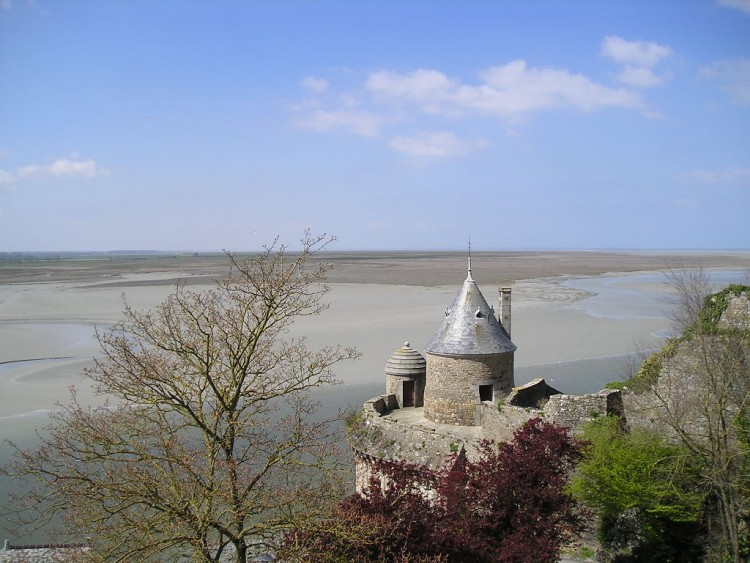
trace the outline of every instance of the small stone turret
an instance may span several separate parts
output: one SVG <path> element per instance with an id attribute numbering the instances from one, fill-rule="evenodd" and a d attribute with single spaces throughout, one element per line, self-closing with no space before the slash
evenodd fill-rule
<path id="1" fill-rule="evenodd" d="M 423 407 L 426 372 L 426 359 L 416 351 L 410 348 L 408 341 L 401 348 L 395 351 L 388 361 L 385 368 L 386 378 L 386 395 L 395 395 L 397 403 L 399 408 L 410 407 Z"/>
<path id="2" fill-rule="evenodd" d="M 445 317 L 442 324 L 426 347 L 427 371 L 424 404 L 424 416 L 432 422 L 471 426 L 480 425 L 479 408 L 484 401 L 494 401 L 496 397 L 510 392 L 514 386 L 514 353 L 516 348 L 496 317 L 494 311 L 487 303 L 472 276 L 469 262 L 468 275 L 452 304 L 445 310 Z"/>

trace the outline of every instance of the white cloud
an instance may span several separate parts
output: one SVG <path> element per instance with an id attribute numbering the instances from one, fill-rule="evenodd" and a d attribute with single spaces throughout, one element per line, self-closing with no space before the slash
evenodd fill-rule
<path id="1" fill-rule="evenodd" d="M 725 88 L 737 102 L 744 104 L 750 104 L 750 59 L 737 59 L 731 60 L 719 61 L 710 66 L 701 69 L 701 74 L 708 78 L 715 79 L 723 83 Z"/>
<path id="2" fill-rule="evenodd" d="M 109 175 L 109 170 L 98 168 L 94 160 L 90 159 L 84 160 L 58 159 L 49 165 L 43 165 L 33 164 L 20 167 L 17 171 L 17 178 L 31 178 L 35 177 L 48 176 L 60 178 L 86 178 L 105 177 Z"/>
<path id="3" fill-rule="evenodd" d="M 400 72 L 384 69 L 369 73 L 358 88 L 324 97 L 312 96 L 290 107 L 295 114 L 294 121 L 296 126 L 320 132 L 339 131 L 374 138 L 388 133 L 391 139 L 388 146 L 397 151 L 417 157 L 441 157 L 462 155 L 486 146 L 486 141 L 469 140 L 441 130 L 441 120 L 476 119 L 489 118 L 497 120 L 508 132 L 531 114 L 555 110 L 590 112 L 611 108 L 635 111 L 648 118 L 662 117 L 657 111 L 649 108 L 638 90 L 624 86 L 610 86 L 564 68 L 534 67 L 519 59 L 480 71 L 474 80 L 465 80 L 449 76 L 437 69 L 419 68 L 410 72 Z M 623 71 L 626 75 L 623 82 L 643 88 L 659 83 L 665 79 L 643 63 L 654 64 L 671 53 L 671 49 L 651 43 L 616 41 L 610 38 L 610 50 L 622 60 L 632 60 L 642 66 L 631 65 Z M 320 77 L 308 76 L 299 83 L 313 92 L 323 91 L 331 95 L 329 83 Z"/>
<path id="4" fill-rule="evenodd" d="M 615 62 L 623 65 L 623 70 L 616 76 L 619 82 L 637 88 L 647 88 L 656 86 L 669 79 L 667 74 L 659 75 L 652 69 L 659 63 L 673 54 L 670 47 L 651 42 L 643 41 L 629 41 L 617 36 L 606 36 L 602 44 L 601 53 Z"/>
<path id="5" fill-rule="evenodd" d="M 464 140 L 449 132 L 421 132 L 414 136 L 398 136 L 391 141 L 390 146 L 396 150 L 413 156 L 424 157 L 447 157 L 464 155 L 472 151 L 486 146 L 486 142 L 482 140 Z"/>
<path id="6" fill-rule="evenodd" d="M 48 10 L 44 9 L 39 6 L 35 0 L 25 0 L 25 5 L 41 15 L 48 15 Z M 13 9 L 14 5 L 18 5 L 22 7 L 24 3 L 18 4 L 13 1 L 15 0 L 0 0 L 0 9 L 7 11 Z"/>
<path id="7" fill-rule="evenodd" d="M 637 94 L 622 89 L 612 89 L 592 81 L 582 75 L 570 73 L 567 69 L 529 68 L 523 60 L 516 60 L 502 66 L 492 67 L 480 73 L 480 83 L 475 85 L 463 84 L 449 79 L 439 71 L 422 69 L 406 74 L 401 74 L 383 71 L 371 74 L 365 85 L 366 89 L 380 96 L 415 105 L 424 113 L 457 116 L 468 112 L 499 117 L 512 118 L 520 117 L 530 112 L 548 109 L 569 107 L 583 111 L 588 111 L 609 106 L 629 108 L 639 108 L 643 105 Z"/>
<path id="8" fill-rule="evenodd" d="M 750 15 L 750 0 L 718 0 L 718 5 L 737 9 L 746 13 Z"/>
<path id="9" fill-rule="evenodd" d="M 371 73 L 365 83 L 365 89 L 379 96 L 392 99 L 398 99 L 421 106 L 422 110 L 428 113 L 440 113 L 445 102 L 449 101 L 459 85 L 451 81 L 441 72 L 429 69 L 419 69 L 407 74 L 400 74 L 388 71 L 380 71 Z"/>
<path id="10" fill-rule="evenodd" d="M 730 167 L 730 168 L 719 170 L 703 170 L 690 172 L 684 175 L 684 179 L 691 181 L 707 184 L 715 184 L 742 183 L 746 181 L 750 181 L 750 168 L 740 168 Z"/>
<path id="11" fill-rule="evenodd" d="M 316 109 L 297 119 L 296 124 L 300 127 L 311 129 L 320 132 L 335 130 L 342 130 L 366 137 L 375 137 L 379 135 L 383 120 L 381 116 L 371 112 L 361 110 L 344 108 L 337 110 L 328 110 Z"/>
<path id="12" fill-rule="evenodd" d="M 606 36 L 602 45 L 602 54 L 621 64 L 642 67 L 652 67 L 662 60 L 672 55 L 672 50 L 668 47 L 653 42 L 639 41 L 629 41 L 616 36 Z"/>
<path id="13" fill-rule="evenodd" d="M 66 159 L 59 159 L 49 166 L 49 170 L 52 175 L 66 177 L 81 177 L 92 178 L 102 174 L 102 171 L 97 169 L 95 162 L 90 159 L 83 161 L 74 161 Z"/>
<path id="14" fill-rule="evenodd" d="M 568 107 L 584 111 L 589 111 L 605 107 L 637 108 L 642 104 L 638 95 L 621 89 L 613 89 L 594 82 L 580 74 L 573 74 L 566 69 L 528 68 L 525 62 L 519 60 L 500 67 L 494 67 L 481 74 L 487 85 L 469 90 L 468 94 L 481 103 L 488 103 L 495 110 L 505 113 L 525 113 L 531 111 L 558 107 L 563 108 Z"/>
<path id="15" fill-rule="evenodd" d="M 317 93 L 322 93 L 328 90 L 329 84 L 327 80 L 319 78 L 312 76 L 308 76 L 303 79 L 299 84 L 312 92 Z"/>
<path id="16" fill-rule="evenodd" d="M 622 71 L 618 74 L 618 81 L 625 84 L 638 88 L 648 88 L 657 86 L 663 83 L 668 79 L 668 75 L 657 75 L 652 69 L 643 67 L 625 66 Z"/>
<path id="17" fill-rule="evenodd" d="M 0 170 L 0 186 L 12 184 L 15 180 L 14 176 L 10 173 L 2 170 Z"/>
<path id="18" fill-rule="evenodd" d="M 28 177 L 33 176 L 39 173 L 43 167 L 39 165 L 26 165 L 17 169 L 17 176 L 20 178 L 24 178 Z"/>

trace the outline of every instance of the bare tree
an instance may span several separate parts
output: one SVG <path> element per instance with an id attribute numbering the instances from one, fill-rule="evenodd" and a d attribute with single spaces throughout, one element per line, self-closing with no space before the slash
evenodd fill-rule
<path id="1" fill-rule="evenodd" d="M 638 401 L 642 417 L 645 411 L 655 427 L 683 445 L 701 464 L 703 475 L 702 484 L 711 508 L 708 513 L 710 548 L 716 559 L 742 561 L 742 538 L 747 536 L 750 505 L 750 359 L 750 316 L 746 312 L 738 316 L 735 323 L 725 322 L 727 307 L 737 300 L 741 303 L 750 298 L 750 287 L 736 285 L 713 294 L 706 272 L 693 270 L 679 271 L 672 270 L 667 276 L 677 298 L 673 319 L 682 331 L 682 336 L 671 341 L 664 348 L 644 363 L 641 375 L 650 382 L 650 389 Z"/>
<path id="2" fill-rule="evenodd" d="M 679 268 L 673 267 L 664 272 L 667 282 L 674 295 L 673 307 L 669 310 L 668 317 L 679 331 L 683 332 L 693 327 L 698 320 L 706 299 L 711 293 L 712 288 L 708 273 L 703 268 Z"/>
<path id="3" fill-rule="evenodd" d="M 321 489 L 336 460 L 329 423 L 311 418 L 317 407 L 308 394 L 311 389 L 336 382 L 331 368 L 340 361 L 358 357 L 356 350 L 339 346 L 310 350 L 303 339 L 290 338 L 286 331 L 296 318 L 319 314 L 325 307 L 322 299 L 328 289 L 323 282 L 330 265 L 310 261 L 332 238 L 305 235 L 299 255 L 287 257 L 287 247 L 275 241 L 261 253 L 242 260 L 227 252 L 231 273 L 211 290 L 190 293 L 182 284 L 155 309 L 141 312 L 125 306 L 123 322 L 98 335 L 102 355 L 86 374 L 95 384 L 97 392 L 111 398 L 106 408 L 86 408 L 75 401 L 55 415 L 51 432 L 37 451 L 18 451 L 18 461 L 5 469 L 6 474 L 36 478 L 36 488 L 24 498 L 37 508 L 35 515 L 62 515 L 73 538 L 90 537 L 92 557 L 109 561 L 163 560 L 165 552 L 199 561 L 218 561 L 223 555 L 243 563 L 254 549 L 269 545 L 294 523 L 296 514 L 324 503 L 314 492 Z"/>

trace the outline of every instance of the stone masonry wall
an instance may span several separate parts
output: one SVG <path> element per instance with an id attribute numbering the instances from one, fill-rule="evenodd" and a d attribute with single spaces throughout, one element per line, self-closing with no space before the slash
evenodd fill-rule
<path id="1" fill-rule="evenodd" d="M 584 423 L 599 416 L 614 415 L 623 416 L 623 397 L 619 390 L 603 390 L 597 393 L 579 396 L 557 394 L 550 397 L 543 408 L 521 407 L 506 403 L 498 407 L 496 403 L 484 402 L 472 406 L 477 419 L 477 425 L 451 426 L 432 426 L 420 423 L 418 417 L 405 420 L 390 416 L 394 408 L 398 411 L 395 395 L 376 397 L 365 403 L 361 419 L 356 428 L 350 428 L 350 443 L 355 454 L 356 482 L 357 490 L 361 491 L 367 484 L 372 473 L 374 460 L 404 460 L 436 471 L 455 453 L 464 452 L 468 459 L 477 459 L 479 439 L 488 439 L 499 443 L 512 440 L 515 431 L 531 418 L 540 418 L 576 430 Z M 539 389 L 547 386 L 543 379 L 532 383 L 531 387 Z"/>
<path id="2" fill-rule="evenodd" d="M 746 330 L 750 329 L 750 295 L 743 293 L 743 294 L 732 296 L 728 303 L 726 308 L 719 322 L 719 328 L 729 328 Z"/>
<path id="3" fill-rule="evenodd" d="M 550 396 L 559 394 L 561 392 L 549 386 L 543 378 L 538 378 L 526 384 L 518 387 L 515 387 L 505 400 L 506 404 L 518 407 L 542 408 L 546 403 Z"/>
<path id="4" fill-rule="evenodd" d="M 596 393 L 581 395 L 555 395 L 551 397 L 545 406 L 544 411 L 545 418 L 560 425 L 576 429 L 582 424 L 599 416 L 614 415 L 620 416 L 624 414 L 622 394 L 619 390 L 602 390 Z"/>
<path id="5" fill-rule="evenodd" d="M 471 357 L 449 357 L 427 354 L 427 377 L 424 401 L 425 416 L 429 420 L 440 423 L 472 426 L 479 425 L 479 414 L 477 408 L 481 404 L 478 385 L 483 384 L 494 384 L 494 397 L 509 393 L 513 386 L 513 352 L 501 354 Z"/>
<path id="6" fill-rule="evenodd" d="M 480 409 L 481 415 L 482 431 L 481 438 L 498 442 L 504 442 L 511 441 L 516 430 L 525 424 L 529 419 L 542 416 L 540 411 L 533 409 L 526 409 L 505 404 L 499 411 L 496 405 L 490 404 L 483 404 Z"/>
<path id="7" fill-rule="evenodd" d="M 90 550 L 86 547 L 50 547 L 38 546 L 12 547 L 6 539 L 3 549 L 0 552 L 0 563 L 72 563 L 78 561 L 86 560 L 87 552 Z"/>
<path id="8" fill-rule="evenodd" d="M 425 386 L 424 377 L 413 378 L 415 377 L 399 376 L 386 374 L 386 395 L 395 395 L 399 408 L 403 408 L 403 381 L 414 381 L 415 385 L 415 404 L 411 406 L 419 407 L 423 406 L 424 398 L 424 388 Z"/>

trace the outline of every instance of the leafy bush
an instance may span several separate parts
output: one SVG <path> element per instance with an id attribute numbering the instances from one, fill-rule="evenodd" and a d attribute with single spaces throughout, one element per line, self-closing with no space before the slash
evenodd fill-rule
<path id="1" fill-rule="evenodd" d="M 699 313 L 697 324 L 700 331 L 704 334 L 716 334 L 723 331 L 719 327 L 719 322 L 727 307 L 732 297 L 738 296 L 744 293 L 750 294 L 750 286 L 738 284 L 732 284 L 717 293 L 707 296 Z"/>
<path id="2" fill-rule="evenodd" d="M 689 454 L 680 447 L 668 444 L 658 435 L 642 429 L 624 432 L 620 418 L 611 417 L 599 417 L 584 427 L 583 438 L 587 441 L 583 460 L 578 466 L 570 490 L 574 497 L 599 512 L 601 525 L 599 530 L 600 540 L 605 547 L 614 551 L 625 550 L 649 560 L 676 561 L 679 553 L 682 561 L 690 561 L 690 551 L 695 549 L 693 532 L 701 518 L 704 497 L 694 485 L 700 477 L 699 468 L 692 464 Z"/>

